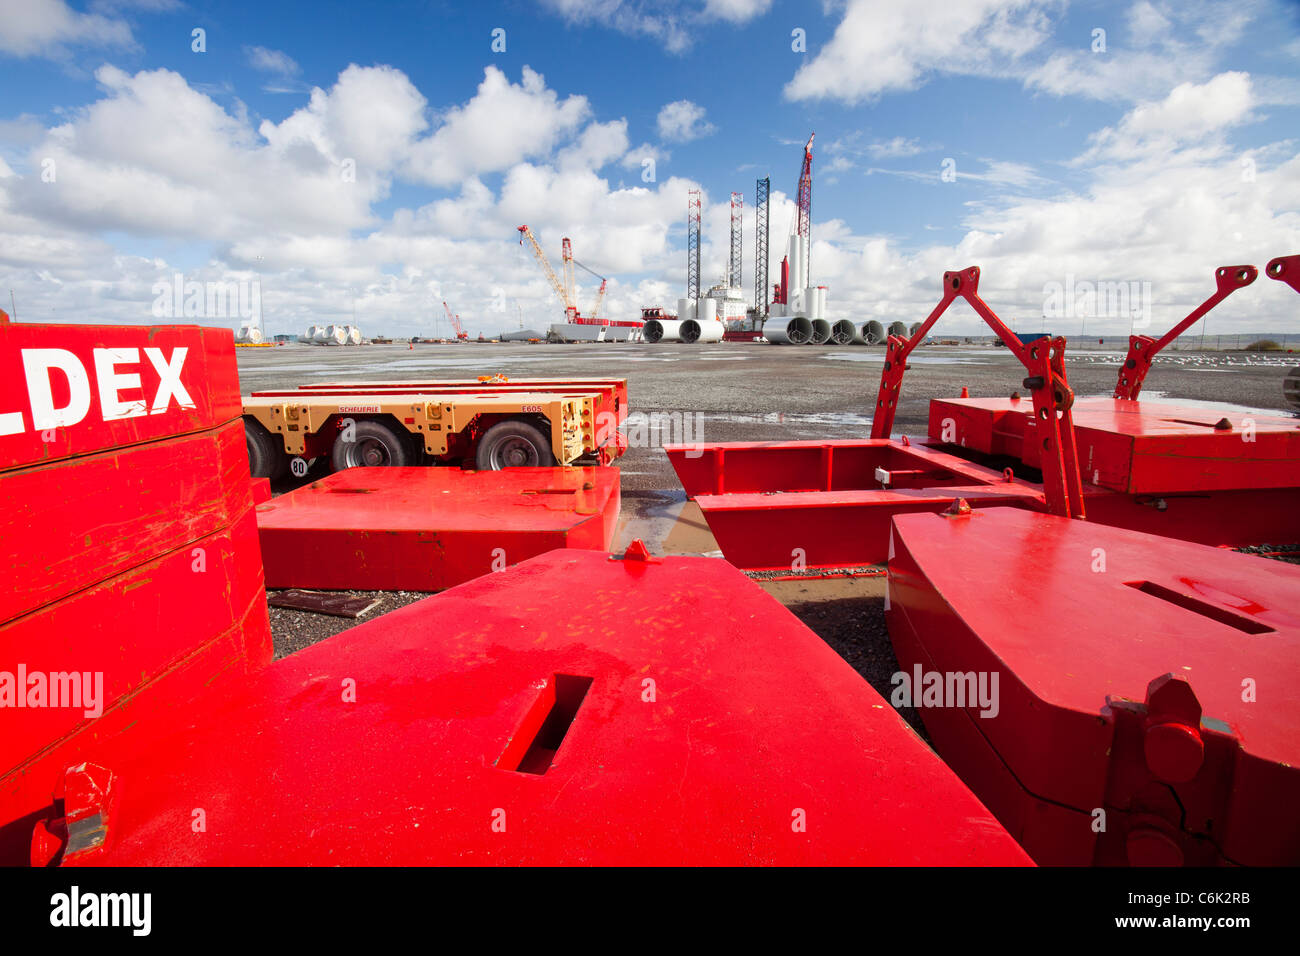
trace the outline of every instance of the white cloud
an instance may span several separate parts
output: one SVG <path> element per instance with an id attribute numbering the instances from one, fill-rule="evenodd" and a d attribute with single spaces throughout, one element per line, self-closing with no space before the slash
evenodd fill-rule
<path id="1" fill-rule="evenodd" d="M 551 8 L 573 26 L 599 25 L 633 36 L 647 36 L 659 42 L 671 53 L 681 53 L 690 48 L 694 40 L 681 12 L 674 7 L 629 0 L 544 0 L 545 5 Z"/>
<path id="2" fill-rule="evenodd" d="M 1173 32 L 1173 23 L 1165 13 L 1148 0 L 1138 0 L 1129 10 L 1126 17 L 1128 25 L 1130 42 L 1133 46 L 1146 47 L 1157 45 Z"/>
<path id="3" fill-rule="evenodd" d="M 936 175 L 908 173 L 953 193 L 953 208 L 962 210 L 957 241 L 908 244 L 910 238 L 881 235 L 827 242 L 822 223 L 814 223 L 814 280 L 830 286 L 829 310 L 888 320 L 919 321 L 939 299 L 939 278 L 945 270 L 975 265 L 982 267 L 981 295 L 994 311 L 1011 323 L 1041 315 L 1044 283 L 1075 277 L 1092 281 L 1150 281 L 1155 304 L 1150 329 L 1159 335 L 1214 291 L 1213 269 L 1221 265 L 1252 263 L 1262 267 L 1270 258 L 1293 251 L 1300 233 L 1300 155 L 1289 141 L 1251 152 L 1254 176 L 1243 176 L 1242 157 L 1224 142 L 1211 149 L 1199 140 L 1186 138 L 1184 126 L 1160 107 L 1165 101 L 1132 113 L 1120 124 L 1162 143 L 1160 150 L 1118 152 L 1103 166 L 1089 167 L 1083 188 L 1046 195 L 995 195 L 972 203 L 960 184 L 968 179 L 1012 186 L 1035 174 L 1014 163 L 991 163 L 984 174 L 960 170 L 957 183 L 940 183 Z M 1294 314 L 1294 293 L 1262 278 L 1213 314 L 1214 326 L 1223 333 L 1284 329 Z M 967 334 L 984 331 L 982 323 L 965 308 L 944 317 L 940 328 Z M 1128 334 L 1127 319 L 1088 320 L 1089 334 Z M 1080 334 L 1076 318 L 1051 330 L 1068 336 Z M 1230 125 L 1229 111 L 1221 111 L 1221 122 Z"/>
<path id="4" fill-rule="evenodd" d="M 299 64 L 284 52 L 260 46 L 248 46 L 243 49 L 248 62 L 254 69 L 287 77 L 295 75 L 300 72 Z"/>
<path id="5" fill-rule="evenodd" d="M 1214 147 L 1220 134 L 1231 127 L 1252 121 L 1253 96 L 1250 76 L 1242 72 L 1225 72 L 1202 84 L 1184 83 L 1177 86 L 1162 100 L 1137 106 L 1123 117 L 1116 128 L 1106 127 L 1091 136 L 1089 149 L 1077 162 L 1115 159 L 1126 159 L 1165 152 L 1182 145 L 1196 144 L 1202 149 Z"/>
<path id="6" fill-rule="evenodd" d="M 110 47 L 127 47 L 133 43 L 130 27 L 123 20 L 103 15 L 82 13 L 72 9 L 62 0 L 10 0 L 0 12 L 0 52 L 22 57 L 64 55 L 66 47 L 79 46 Z"/>
<path id="7" fill-rule="evenodd" d="M 962 178 L 1019 188 L 1042 185 L 1046 181 L 1028 164 L 1012 161 L 996 160 L 985 160 L 986 168 L 983 172 L 971 172 L 963 168 L 958 174 Z"/>
<path id="8" fill-rule="evenodd" d="M 1081 96 L 1102 101 L 1131 102 L 1162 96 L 1181 82 L 1203 82 L 1215 73 L 1224 52 L 1260 23 L 1277 17 L 1268 0 L 1183 0 L 1177 3 L 1138 0 L 1126 9 L 1064 20 L 1065 0 L 970 0 L 956 5 L 940 0 L 846 0 L 843 16 L 829 41 L 814 52 L 785 87 L 785 96 L 793 100 L 833 99 L 852 104 L 873 100 L 885 94 L 916 89 L 937 74 L 1009 79 L 1056 96 Z M 1105 31 L 1105 49 L 1095 49 L 1094 30 Z"/>
<path id="9" fill-rule="evenodd" d="M 314 89 L 284 121 L 256 123 L 237 105 L 225 108 L 172 72 L 101 69 L 99 98 L 47 128 L 28 116 L 13 122 L 14 137 L 26 144 L 0 165 L 0 288 L 14 288 L 22 319 L 150 322 L 151 286 L 188 260 L 187 279 L 261 278 L 268 331 L 290 331 L 353 314 L 367 331 L 426 335 L 446 298 L 474 334 L 516 327 L 516 299 L 530 325 L 558 317 L 558 303 L 531 256 L 519 246 L 515 226 L 527 222 L 557 264 L 561 237 L 570 236 L 578 259 L 611 278 L 608 315 L 635 316 L 640 305 L 670 304 L 683 289 L 683 199 L 695 183 L 658 169 L 662 182 L 642 183 L 637 172 L 647 147 L 630 148 L 624 119 L 596 117 L 584 96 L 561 96 L 530 70 L 515 84 L 493 68 L 470 100 L 435 110 L 405 74 L 390 67 L 349 66 L 328 89 Z M 1038 170 L 1018 160 L 962 161 L 957 184 L 939 182 L 938 169 L 912 174 L 951 194 L 960 238 L 942 242 L 918 224 L 918 236 L 854 235 L 849 222 L 814 222 L 813 279 L 829 286 L 832 314 L 916 321 L 934 307 L 943 270 L 974 264 L 984 267 L 983 296 L 1004 318 L 1039 314 L 1043 283 L 1075 277 L 1151 280 L 1157 300 L 1156 326 L 1171 324 L 1212 289 L 1212 268 L 1292 252 L 1300 232 L 1300 156 L 1288 141 L 1253 147 L 1254 178 L 1247 178 L 1229 136 L 1259 103 L 1252 76 L 1228 72 L 1145 101 L 1093 137 L 1088 149 L 1104 162 L 1077 162 L 1070 184 L 1046 194 Z M 1214 318 L 1220 329 L 1282 327 L 1294 314 L 1294 294 L 1262 280 Z M 705 280 L 718 276 L 726 258 L 727 196 L 705 197 Z M 906 138 L 847 139 L 818 168 L 875 154 L 902 156 L 920 145 Z M 775 259 L 794 205 L 776 191 L 771 202 Z M 945 320 L 944 328 L 974 332 L 977 321 L 968 313 Z M 397 183 L 406 205 L 380 214 Z M 56 182 L 41 182 L 41 161 L 55 159 Z M 579 301 L 585 307 L 595 289 L 589 277 L 580 280 Z M 340 178 L 345 159 L 356 160 L 356 182 Z M 752 246 L 746 247 L 745 272 L 752 282 Z"/>
<path id="10" fill-rule="evenodd" d="M 738 24 L 747 22 L 766 13 L 771 6 L 772 0 L 705 0 L 703 13 L 706 18 L 718 19 Z"/>
<path id="11" fill-rule="evenodd" d="M 451 185 L 461 182 L 466 176 L 503 170 L 525 159 L 549 155 L 557 143 L 573 134 L 591 116 L 587 98 L 572 95 L 562 100 L 546 86 L 543 77 L 525 65 L 520 84 L 512 84 L 500 70 L 490 66 L 473 99 L 468 104 L 448 110 L 435 134 L 413 147 L 409 168 L 414 179 L 434 185 Z"/>
<path id="12" fill-rule="evenodd" d="M 667 104 L 659 111 L 657 119 L 657 129 L 661 138 L 670 141 L 685 142 L 710 135 L 715 131 L 715 127 L 705 119 L 706 113 L 704 108 L 688 100 L 679 100 Z"/>
<path id="13" fill-rule="evenodd" d="M 886 141 L 877 141 L 868 145 L 867 150 L 874 159 L 903 158 L 918 154 L 923 150 L 917 140 L 898 136 Z"/>
<path id="14" fill-rule="evenodd" d="M 648 168 L 644 165 L 648 159 L 656 169 L 658 165 L 665 162 L 671 157 L 671 153 L 658 146 L 646 142 L 628 150 L 620 162 L 625 169 L 636 169 L 643 172 Z"/>
<path id="15" fill-rule="evenodd" d="M 680 285 L 679 260 L 669 241 L 681 218 L 682 195 L 696 184 L 679 179 L 622 186 L 599 176 L 599 167 L 639 169 L 642 150 L 628 150 L 626 120 L 595 121 L 584 97 L 560 97 L 529 69 L 517 85 L 490 68 L 475 96 L 432 117 L 424 95 L 396 68 L 349 66 L 329 89 L 317 89 L 284 121 L 255 123 L 238 105 L 228 110 L 167 69 L 128 74 L 110 66 L 100 69 L 101 97 L 49 129 L 27 116 L 11 123 L 11 143 L 26 142 L 13 169 L 0 164 L 0 284 L 16 290 L 22 317 L 150 322 L 151 285 L 176 271 L 165 255 L 125 255 L 108 236 L 129 235 L 132 248 L 175 250 L 204 264 L 184 269 L 187 280 L 260 276 L 268 329 L 291 330 L 327 316 L 350 319 L 354 295 L 360 320 L 393 333 L 428 332 L 431 312 L 446 297 L 467 320 L 489 332 L 515 323 L 515 314 L 491 312 L 501 294 L 520 301 L 531 315 L 559 315 L 540 271 L 518 246 L 516 226 L 527 221 L 557 263 L 561 237 L 571 236 L 579 259 L 613 279 L 607 301 L 611 314 L 636 314 L 642 296 Z M 418 187 L 432 179 L 453 183 L 455 192 L 381 218 L 374 209 L 398 181 Z M 40 181 L 43 160 L 54 159 L 55 182 Z M 481 175 L 502 172 L 500 187 L 490 189 Z M 345 161 L 355 161 L 355 183 L 342 178 Z M 585 278 L 578 283 L 584 300 L 594 291 Z"/>
<path id="16" fill-rule="evenodd" d="M 573 143 L 556 153 L 556 165 L 561 169 L 600 169 L 612 162 L 623 159 L 629 148 L 626 119 L 604 123 L 592 122 L 587 125 Z"/>
<path id="17" fill-rule="evenodd" d="M 258 131 L 273 151 L 297 157 L 312 169 L 327 165 L 339 165 L 349 158 L 356 163 L 358 180 L 373 181 L 373 177 L 387 175 L 415 149 L 416 137 L 427 128 L 426 101 L 404 73 L 390 66 L 364 67 L 348 65 L 329 92 L 316 88 L 311 91 L 309 103 L 278 124 L 264 121 Z"/>
<path id="18" fill-rule="evenodd" d="M 644 36 L 659 42 L 669 54 L 682 54 L 691 49 L 709 24 L 720 22 L 736 25 L 745 23 L 766 13 L 771 8 L 771 0 L 705 0 L 701 3 L 690 3 L 677 0 L 543 0 L 544 4 L 562 17 L 570 25 L 580 27 L 597 25 L 632 36 Z"/>
<path id="19" fill-rule="evenodd" d="M 1062 6 L 1054 0 L 969 0 L 955 5 L 947 0 L 848 0 L 845 12 L 831 39 L 797 71 L 784 90 L 787 98 L 795 100 L 835 98 L 851 104 L 871 100 L 887 92 L 914 89 L 936 72 L 998 75 L 1049 39 L 1047 11 Z"/>

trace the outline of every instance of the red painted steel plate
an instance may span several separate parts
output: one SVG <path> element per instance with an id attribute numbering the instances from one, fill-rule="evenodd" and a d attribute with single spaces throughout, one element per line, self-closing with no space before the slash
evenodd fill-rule
<path id="1" fill-rule="evenodd" d="M 1300 542 L 1300 491 L 1294 488 L 1234 490 L 1140 495 L 1129 496 L 1085 486 L 1088 521 L 1209 545 L 1233 547 Z"/>
<path id="2" fill-rule="evenodd" d="M 1018 482 L 983 485 L 918 489 L 761 494 L 700 495 L 696 500 L 724 557 L 739 569 L 750 570 L 859 566 L 886 562 L 890 528 L 894 515 L 918 511 L 936 513 L 948 508 L 958 496 L 975 508 L 1003 505 L 1041 508 L 1041 493 L 1033 486 Z"/>
<path id="3" fill-rule="evenodd" d="M 121 783 L 121 800 L 108 822 L 107 864 L 856 864 L 1022 864 L 1027 858 L 990 815 L 866 682 L 790 613 L 726 563 L 703 557 L 621 562 L 601 553 L 564 550 L 549 553 L 381 617 L 273 664 L 217 710 L 193 715 L 187 726 L 146 723 L 134 729 L 141 749 L 108 767 Z M 206 832 L 193 832 L 194 808 L 205 809 Z"/>
<path id="4" fill-rule="evenodd" d="M 86 722 L 0 777 L 0 866 L 25 865 L 29 858 L 32 822 L 50 806 L 51 796 L 64 770 L 83 761 L 89 753 L 112 765 L 126 758 L 137 759 L 155 738 L 137 732 L 140 725 L 166 728 L 188 725 L 193 719 L 197 699 L 216 701 L 238 689 L 252 671 L 269 664 L 272 651 L 265 593 L 259 590 L 250 600 L 242 615 L 227 627 L 203 634 L 204 643 L 160 672 L 146 687 L 124 698 L 98 718 Z"/>
<path id="5" fill-rule="evenodd" d="M 919 445 L 905 445 L 897 439 L 865 439 L 861 440 L 715 443 L 706 445 L 670 444 L 663 447 L 688 496 L 783 492 L 840 491 L 880 489 L 875 469 L 925 471 L 925 477 L 908 479 L 908 487 L 964 486 L 1001 481 L 1000 473 L 939 450 Z"/>
<path id="6" fill-rule="evenodd" d="M 955 518 L 916 514 L 896 516 L 887 619 L 903 671 L 920 664 L 938 671 L 999 674 L 1000 704 L 996 717 L 976 717 L 970 708 L 920 708 L 942 754 L 964 772 L 966 781 L 996 809 L 999 780 L 1011 773 L 1025 801 L 1048 801 L 1080 812 L 1074 823 L 1091 834 L 1091 811 L 1106 806 L 1130 813 L 1159 797 L 1185 814 L 1189 861 L 1208 844 L 1226 860 L 1241 863 L 1300 863 L 1300 825 L 1294 812 L 1300 793 L 1300 568 L 1247 555 L 1004 507 Z M 1167 673 L 1186 679 L 1205 712 L 1195 731 L 1204 740 L 1205 762 L 1188 783 L 1161 782 L 1142 758 L 1124 750 L 1117 728 L 1124 701 L 1144 702 L 1149 683 Z M 1052 834 L 1050 830 L 1025 845 L 1041 861 L 1090 862 L 1089 858 L 1061 860 L 1062 847 L 1079 844 L 1080 832 Z M 968 722 L 988 744 L 985 759 L 973 768 L 970 746 L 959 753 L 944 745 L 969 733 Z"/>
<path id="7" fill-rule="evenodd" d="M 745 570 L 854 566 L 885 562 L 891 517 L 899 512 L 944 510 L 959 496 L 977 507 L 1000 504 L 1041 507 L 1041 488 L 1026 483 L 1005 481 L 1001 473 L 933 448 L 890 439 L 759 443 L 740 442 L 708 445 L 699 453 L 688 444 L 664 447 L 688 494 L 696 499 L 722 552 L 731 563 Z M 888 472 L 889 488 L 882 488 L 880 469 Z"/>
<path id="8" fill-rule="evenodd" d="M 258 506 L 258 522 L 268 586 L 337 589 L 441 590 L 556 548 L 607 549 L 612 546 L 620 504 L 619 471 L 611 468 L 519 468 L 474 472 L 453 468 L 383 467 L 346 469 Z"/>
<path id="9" fill-rule="evenodd" d="M 929 407 L 928 434 L 932 440 L 955 445 L 985 454 L 1020 457 L 1021 443 L 1026 422 L 1032 415 L 1033 403 L 1031 398 L 1022 398 L 1014 401 L 1008 398 L 963 398 L 959 399 L 931 399 Z M 1084 401 L 1077 400 L 1076 408 Z"/>
<path id="10" fill-rule="evenodd" d="M 230 529 L 222 529 L 0 627 L 0 672 L 17 676 L 20 666 L 28 675 L 60 673 L 99 674 L 101 711 L 141 693 L 149 682 L 198 652 L 242 617 L 255 599 L 264 605 L 263 578 L 256 557 L 255 519 L 250 506 Z M 0 735 L 0 775 L 8 772 L 44 748 L 94 722 L 80 706 L 19 707 L 11 700 L 1 712 L 5 732 Z M 226 660 L 213 668 L 261 666 L 270 660 L 269 624 L 248 635 L 247 659 Z"/>
<path id="11" fill-rule="evenodd" d="M 230 421 L 242 414 L 231 330 L 182 326 L 150 327 L 26 324 L 0 324 L 0 471 L 211 428 Z"/>
<path id="12" fill-rule="evenodd" d="M 1172 402 L 1095 397 L 1077 400 L 1072 409 L 1083 480 L 1100 487 L 1127 494 L 1171 493 L 1235 489 L 1300 487 L 1300 420 L 1266 411 L 1245 411 L 1227 406 L 1190 406 Z M 1014 455 L 1031 467 L 1039 467 L 1030 402 L 995 398 L 936 399 L 931 402 L 929 436 L 986 453 Z M 953 437 L 944 439 L 945 423 L 952 421 Z M 1214 427 L 1226 417 L 1230 429 Z"/>
<path id="13" fill-rule="evenodd" d="M 11 570 L 7 585 L 0 592 L 0 623 L 53 602 L 231 525 L 251 504 L 243 423 L 237 420 L 219 429 L 141 444 L 0 474 L 0 563 Z"/>

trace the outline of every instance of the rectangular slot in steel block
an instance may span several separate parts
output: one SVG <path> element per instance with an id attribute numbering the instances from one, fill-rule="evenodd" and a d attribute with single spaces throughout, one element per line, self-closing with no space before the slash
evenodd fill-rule
<path id="1" fill-rule="evenodd" d="M 1275 629 L 1251 618 L 1208 603 L 1149 581 L 1131 581 L 1124 584 L 1137 590 L 1208 618 L 1250 634 L 1272 633 Z"/>
<path id="2" fill-rule="evenodd" d="M 592 683 L 592 678 L 562 674 L 555 674 L 547 683 L 497 762 L 498 768 L 517 772 L 541 775 L 549 769 Z"/>

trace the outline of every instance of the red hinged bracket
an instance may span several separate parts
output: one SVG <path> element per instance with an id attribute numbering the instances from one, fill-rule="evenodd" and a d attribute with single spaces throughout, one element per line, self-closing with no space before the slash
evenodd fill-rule
<path id="1" fill-rule="evenodd" d="M 1158 340 L 1146 335 L 1131 335 L 1128 354 L 1119 371 L 1117 384 L 1113 397 L 1119 399 L 1137 399 L 1155 355 L 1190 327 L 1235 290 L 1250 285 L 1257 278 L 1258 270 L 1252 265 L 1220 266 L 1215 273 L 1217 287 L 1214 293 Z"/>
<path id="2" fill-rule="evenodd" d="M 1266 275 L 1271 279 L 1286 282 L 1295 292 L 1300 292 L 1300 255 L 1281 256 L 1270 260 L 1265 269 Z"/>
<path id="3" fill-rule="evenodd" d="M 1085 513 L 1071 411 L 1075 396 L 1069 386 L 1063 363 L 1065 338 L 1041 339 L 1027 345 L 1006 326 L 978 295 L 979 267 L 971 267 L 958 271 L 944 273 L 942 300 L 910 338 L 891 335 L 888 340 L 880 387 L 874 412 L 871 438 L 887 439 L 892 431 L 908 356 L 957 297 L 964 298 L 1021 362 L 1028 374 L 1023 383 L 1032 393 L 1036 428 L 1043 446 L 1042 465 L 1044 490 L 1047 507 L 1051 513 L 1067 517 L 1083 518 Z"/>

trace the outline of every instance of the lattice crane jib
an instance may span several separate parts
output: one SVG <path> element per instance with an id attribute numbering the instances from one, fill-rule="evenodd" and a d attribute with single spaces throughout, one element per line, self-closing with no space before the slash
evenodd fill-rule
<path id="1" fill-rule="evenodd" d="M 755 278 L 755 308 L 759 318 L 766 318 L 769 311 L 770 290 L 768 284 L 769 249 L 769 208 L 770 178 L 766 177 L 756 182 L 756 255 Z"/>
<path id="2" fill-rule="evenodd" d="M 688 197 L 687 299 L 699 300 L 701 289 L 701 267 L 700 262 L 701 248 L 701 192 L 697 190 L 689 190 Z"/>

